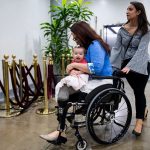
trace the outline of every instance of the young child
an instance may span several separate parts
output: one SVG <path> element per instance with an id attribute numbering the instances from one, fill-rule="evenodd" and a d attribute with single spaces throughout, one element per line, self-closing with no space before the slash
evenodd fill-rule
<path id="1" fill-rule="evenodd" d="M 57 102 L 57 100 L 59 91 L 62 86 L 63 88 L 63 85 L 68 85 L 66 86 L 71 87 L 73 88 L 73 92 L 72 94 L 80 89 L 86 84 L 87 84 L 89 75 L 84 73 L 84 72 L 74 69 L 69 72 L 69 76 L 66 77 L 62 79 L 61 80 L 56 86 L 55 89 L 55 98 Z M 72 53 L 73 59 L 71 63 L 87 63 L 86 59 L 84 57 L 85 49 L 82 47 L 75 47 L 74 49 L 73 47 Z"/>

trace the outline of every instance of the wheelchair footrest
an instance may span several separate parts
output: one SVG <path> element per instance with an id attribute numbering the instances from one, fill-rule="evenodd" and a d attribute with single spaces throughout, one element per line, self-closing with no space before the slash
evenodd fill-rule
<path id="1" fill-rule="evenodd" d="M 72 126 L 72 127 L 76 128 L 74 127 L 80 127 L 78 128 L 82 127 L 85 127 L 86 126 L 86 122 L 85 121 L 81 122 L 76 122 L 76 120 Z"/>

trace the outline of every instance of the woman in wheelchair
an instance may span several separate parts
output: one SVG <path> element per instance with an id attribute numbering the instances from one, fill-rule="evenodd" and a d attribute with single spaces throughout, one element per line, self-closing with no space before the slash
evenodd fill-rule
<path id="1" fill-rule="evenodd" d="M 108 46 L 96 32 L 91 28 L 89 24 L 83 21 L 81 21 L 72 25 L 71 30 L 73 38 L 73 39 L 76 43 L 78 45 L 85 48 L 86 52 L 85 57 L 87 62 L 86 64 L 80 63 L 75 63 L 77 62 L 72 63 L 67 66 L 66 71 L 68 74 L 72 71 L 70 70 L 76 69 L 81 71 L 90 75 L 103 76 L 112 76 L 112 70 L 110 62 L 109 57 L 110 50 Z M 58 144 L 65 143 L 67 140 L 66 136 L 64 132 L 65 128 L 65 121 L 68 108 L 66 108 L 68 102 L 72 101 L 72 94 L 77 94 L 79 93 L 72 88 L 65 85 L 59 90 L 57 102 L 58 100 L 58 112 L 57 117 L 59 124 L 57 130 L 48 134 L 44 135 L 40 135 L 40 137 L 50 142 L 55 144 L 56 143 Z M 79 90 L 83 93 L 89 93 L 94 89 L 99 86 L 105 84 L 112 84 L 112 80 L 110 79 L 97 80 L 95 79 L 89 79 L 88 83 Z"/>

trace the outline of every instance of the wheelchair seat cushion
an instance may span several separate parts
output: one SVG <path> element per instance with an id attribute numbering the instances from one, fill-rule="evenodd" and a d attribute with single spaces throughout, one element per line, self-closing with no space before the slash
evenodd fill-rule
<path id="1" fill-rule="evenodd" d="M 101 79 L 103 80 L 95 79 L 91 79 L 93 80 L 89 80 L 87 84 L 80 89 L 80 91 L 85 93 L 89 93 L 95 89 L 96 88 L 103 85 L 108 84 L 113 84 L 113 80 L 111 79 Z"/>
<path id="2" fill-rule="evenodd" d="M 96 94 L 106 89 L 111 88 L 114 86 L 111 84 L 104 84 L 100 86 L 99 86 L 92 91 L 85 97 L 85 101 L 88 103 L 90 103 L 92 101 L 93 97 L 95 97 Z"/>

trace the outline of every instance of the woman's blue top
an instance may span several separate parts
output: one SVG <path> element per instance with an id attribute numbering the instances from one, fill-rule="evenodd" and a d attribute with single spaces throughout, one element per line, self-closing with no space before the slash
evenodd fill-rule
<path id="1" fill-rule="evenodd" d="M 98 40 L 94 40 L 89 46 L 87 50 L 86 56 L 85 56 L 88 63 L 88 67 L 90 71 L 90 73 L 95 75 L 102 76 L 111 76 L 112 74 L 112 69 L 111 64 L 109 59 L 109 55 Z"/>

